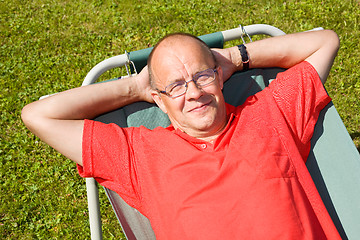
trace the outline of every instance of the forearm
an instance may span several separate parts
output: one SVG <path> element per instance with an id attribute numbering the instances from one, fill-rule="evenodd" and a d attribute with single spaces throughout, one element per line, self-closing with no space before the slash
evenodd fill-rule
<path id="1" fill-rule="evenodd" d="M 31 103 L 23 109 L 22 117 L 25 122 L 39 116 L 50 119 L 65 120 L 72 120 L 91 119 L 99 115 L 116 109 L 137 101 L 144 101 L 153 102 L 150 92 L 149 77 L 147 67 L 145 67 L 138 75 L 131 77 L 109 82 L 90 85 L 73 89 L 59 93 L 45 99 Z M 29 119 L 28 115 L 32 116 Z"/>
<path id="2" fill-rule="evenodd" d="M 324 30 L 322 31 L 314 31 L 298 33 L 264 39 L 246 44 L 247 51 L 250 59 L 250 68 L 258 68 L 277 67 L 288 68 L 293 66 L 302 61 L 307 60 L 311 62 L 317 70 L 321 78 L 326 78 L 337 52 L 339 46 L 339 42 L 336 34 L 330 30 Z M 232 63 L 234 64 L 234 69 L 238 71 L 243 69 L 241 58 L 238 48 L 236 46 L 228 49 Z"/>
<path id="3" fill-rule="evenodd" d="M 127 78 L 111 82 L 95 84 L 72 89 L 48 97 L 30 104 L 24 108 L 23 112 L 32 112 L 47 118 L 63 120 L 70 120 L 91 119 L 101 114 L 115 109 L 136 101 L 140 101 L 140 97 L 135 90 L 134 84 L 130 81 L 134 79 Z"/>
<path id="4" fill-rule="evenodd" d="M 288 68 L 293 66 L 300 62 L 305 60 L 320 49 L 332 43 L 329 39 L 331 39 L 333 32 L 329 30 L 324 30 L 322 31 L 314 31 L 292 34 L 276 37 L 266 39 L 250 43 L 246 45 L 251 59 L 251 64 L 253 68 L 278 67 Z"/>

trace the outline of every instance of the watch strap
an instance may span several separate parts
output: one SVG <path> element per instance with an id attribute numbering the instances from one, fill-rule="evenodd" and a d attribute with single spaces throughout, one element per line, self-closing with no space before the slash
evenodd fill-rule
<path id="1" fill-rule="evenodd" d="M 249 59 L 248 54 L 246 48 L 247 47 L 243 44 L 237 46 L 239 50 L 242 60 L 243 66 L 243 71 L 245 71 L 249 69 Z"/>

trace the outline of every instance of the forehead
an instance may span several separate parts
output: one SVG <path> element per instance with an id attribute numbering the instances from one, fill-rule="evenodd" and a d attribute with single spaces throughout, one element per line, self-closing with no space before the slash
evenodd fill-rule
<path id="1" fill-rule="evenodd" d="M 198 41 L 197 40 L 187 36 L 181 36 L 179 37 L 173 37 L 164 41 L 160 44 L 154 53 L 152 61 L 152 71 L 157 83 L 165 85 L 175 81 L 192 77 L 196 73 L 209 68 L 213 68 L 215 65 L 211 52 Z"/>

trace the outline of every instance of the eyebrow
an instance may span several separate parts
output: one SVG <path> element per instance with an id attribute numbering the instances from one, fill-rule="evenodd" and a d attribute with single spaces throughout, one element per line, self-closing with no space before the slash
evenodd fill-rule
<path id="1" fill-rule="evenodd" d="M 168 84 L 165 86 L 169 86 L 169 85 L 181 82 L 185 82 L 185 79 L 177 79 L 173 81 L 172 81 Z"/>

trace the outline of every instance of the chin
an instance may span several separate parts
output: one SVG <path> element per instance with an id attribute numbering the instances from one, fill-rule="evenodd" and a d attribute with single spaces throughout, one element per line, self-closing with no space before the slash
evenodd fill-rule
<path id="1" fill-rule="evenodd" d="M 195 126 L 198 130 L 202 131 L 206 131 L 211 132 L 211 130 L 217 128 L 217 123 L 213 121 L 208 122 L 204 121 L 200 124 Z"/>

